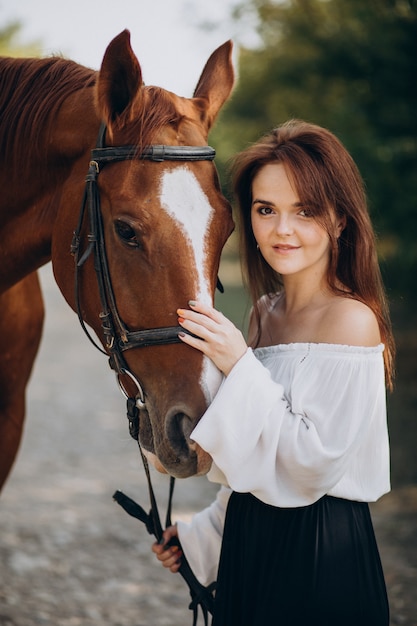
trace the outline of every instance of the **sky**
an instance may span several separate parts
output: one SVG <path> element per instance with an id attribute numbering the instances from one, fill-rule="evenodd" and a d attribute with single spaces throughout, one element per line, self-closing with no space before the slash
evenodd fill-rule
<path id="1" fill-rule="evenodd" d="M 132 47 L 140 62 L 145 83 L 157 85 L 186 97 L 191 96 L 204 66 L 211 53 L 229 38 L 235 42 L 235 65 L 239 41 L 250 46 L 256 44 L 256 36 L 250 21 L 236 23 L 229 19 L 230 10 L 238 0 L 0 0 L 0 30 L 13 21 L 19 21 L 21 25 L 19 39 L 20 43 L 41 42 L 44 55 L 61 54 L 93 69 L 99 69 L 107 44 L 125 28 L 130 29 Z"/>

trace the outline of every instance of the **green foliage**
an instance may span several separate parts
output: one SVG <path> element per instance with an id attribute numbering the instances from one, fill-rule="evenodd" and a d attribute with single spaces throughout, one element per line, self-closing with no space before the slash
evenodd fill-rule
<path id="1" fill-rule="evenodd" d="M 417 264 L 417 131 L 417 5 L 415 0 L 292 0 L 283 3 L 270 0 L 250 0 L 241 5 L 241 10 L 256 10 L 259 20 L 258 29 L 262 44 L 257 50 L 241 49 L 239 63 L 239 81 L 233 96 L 212 135 L 211 142 L 218 150 L 221 171 L 223 178 L 227 159 L 271 128 L 290 118 L 301 118 L 327 127 L 340 138 L 354 157 L 366 182 L 373 221 L 380 241 L 380 253 L 386 282 L 391 294 L 413 296 Z"/>
<path id="2" fill-rule="evenodd" d="M 24 44 L 19 41 L 19 35 L 21 28 L 21 22 L 15 21 L 0 29 L 0 56 L 24 57 L 41 56 L 41 44 L 38 42 L 32 42 Z"/>

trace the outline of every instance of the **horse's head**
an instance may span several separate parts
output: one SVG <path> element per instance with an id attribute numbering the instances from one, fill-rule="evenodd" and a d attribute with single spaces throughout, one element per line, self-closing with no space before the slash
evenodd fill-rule
<path id="1" fill-rule="evenodd" d="M 98 117 L 106 126 L 106 147 L 135 146 L 135 157 L 99 164 L 100 173 L 97 179 L 106 257 L 116 314 L 128 332 L 177 326 L 177 307 L 186 307 L 191 298 L 213 303 L 221 251 L 233 228 L 230 205 L 222 195 L 215 167 L 205 154 L 196 160 L 177 160 L 152 161 L 140 157 L 145 147 L 150 145 L 206 147 L 208 133 L 220 109 L 230 94 L 234 80 L 231 59 L 231 42 L 227 42 L 212 54 L 202 73 L 193 98 L 183 98 L 159 88 L 144 86 L 140 65 L 130 46 L 129 32 L 124 31 L 110 43 L 105 54 L 95 88 L 95 104 Z M 158 467 L 179 478 L 208 471 L 211 460 L 188 437 L 217 390 L 221 377 L 212 363 L 195 350 L 181 343 L 166 345 L 154 345 L 123 350 L 123 365 L 116 363 L 121 383 L 130 397 L 140 397 L 142 387 L 144 396 L 140 412 L 139 441 Z M 79 291 L 82 318 L 94 329 L 107 351 L 111 353 L 111 343 L 103 330 L 102 305 L 92 261 L 90 257 L 81 269 Z M 123 346 L 123 331 L 114 319 L 110 319 Z M 85 216 L 80 236 L 86 241 L 89 226 Z"/>

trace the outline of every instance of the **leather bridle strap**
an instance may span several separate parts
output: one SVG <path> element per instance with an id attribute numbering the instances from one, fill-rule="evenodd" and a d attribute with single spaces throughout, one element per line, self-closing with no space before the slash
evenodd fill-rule
<path id="1" fill-rule="evenodd" d="M 120 317 L 116 303 L 110 275 L 104 237 L 104 230 L 97 179 L 103 167 L 109 163 L 135 159 L 160 162 L 165 160 L 178 161 L 214 160 L 215 150 L 209 146 L 182 146 L 156 145 L 148 146 L 139 151 L 136 146 L 105 147 L 105 125 L 101 125 L 96 147 L 92 150 L 78 222 L 71 245 L 71 251 L 75 259 L 75 279 L 74 284 L 76 309 L 81 326 L 90 341 L 99 351 L 108 356 L 110 366 L 116 373 L 120 387 L 128 399 L 120 378 L 126 374 L 137 386 L 136 402 L 140 409 L 145 407 L 145 395 L 140 382 L 130 370 L 123 355 L 126 350 L 138 348 L 180 343 L 179 332 L 189 332 L 179 326 L 175 326 L 147 329 L 129 330 Z M 79 270 L 91 255 L 93 255 L 101 306 L 100 317 L 106 351 L 102 349 L 92 337 L 84 321 L 81 311 L 79 280 Z M 80 249 L 81 235 L 86 213 L 88 213 L 90 230 L 87 238 L 88 244 L 82 254 Z M 218 278 L 216 287 L 223 293 L 223 288 Z M 137 426 L 132 423 L 131 434 L 137 433 Z"/>
<path id="2" fill-rule="evenodd" d="M 134 348 L 163 345 L 180 342 L 178 335 L 180 331 L 187 332 L 180 326 L 129 331 L 119 315 L 112 286 L 105 246 L 104 231 L 97 180 L 102 167 L 109 163 L 135 159 L 142 159 L 157 162 L 166 161 L 185 161 L 214 160 L 215 150 L 208 146 L 171 146 L 155 145 L 146 147 L 139 152 L 136 146 L 104 147 L 105 126 L 101 125 L 96 148 L 92 150 L 78 222 L 71 244 L 71 251 L 75 260 L 75 303 L 80 324 L 88 338 L 99 351 L 108 356 L 110 365 L 116 372 L 120 384 L 120 375 L 128 375 L 137 386 L 137 395 L 131 398 L 125 393 L 127 401 L 127 412 L 130 434 L 138 443 L 147 478 L 151 507 L 148 515 L 145 510 L 119 491 L 113 496 L 128 513 L 144 522 L 149 532 L 160 541 L 163 533 L 157 505 L 152 486 L 148 463 L 139 443 L 139 409 L 145 408 L 145 395 L 140 383 L 129 370 L 123 355 L 126 350 Z M 88 331 L 81 312 L 79 281 L 79 272 L 86 260 L 93 254 L 101 305 L 100 317 L 105 341 L 106 351 L 101 348 Z M 179 571 L 188 584 L 192 600 L 189 608 L 193 610 L 193 626 L 197 624 L 198 606 L 202 609 L 205 625 L 208 626 L 208 613 L 212 613 L 214 586 L 205 587 L 198 582 L 184 555 Z M 81 235 L 86 213 L 88 212 L 90 231 L 87 238 L 88 244 L 82 255 L 80 249 Z M 175 478 L 171 478 L 169 502 L 166 525 L 171 525 L 171 505 Z M 216 284 L 219 290 L 224 291 L 219 279 Z"/>
<path id="3" fill-rule="evenodd" d="M 214 160 L 215 150 L 209 146 L 175 146 L 155 145 L 146 147 L 139 152 L 136 146 L 103 147 L 105 128 L 101 127 L 99 135 L 98 146 L 92 150 L 84 194 L 77 227 L 74 233 L 71 250 L 76 258 L 75 296 L 78 314 L 81 325 L 91 341 L 100 351 L 106 353 L 92 338 L 87 330 L 80 311 L 78 271 L 93 251 L 102 309 L 100 316 L 107 349 L 110 354 L 111 366 L 117 371 L 126 367 L 121 355 L 125 350 L 143 347 L 179 343 L 178 333 L 185 330 L 178 326 L 129 331 L 122 321 L 118 312 L 113 292 L 106 253 L 97 179 L 102 167 L 109 163 L 135 159 L 159 162 L 167 160 L 174 161 L 187 161 Z M 88 237 L 88 246 L 80 259 L 79 252 L 81 232 L 86 208 L 88 208 L 90 224 L 90 233 Z M 223 287 L 218 279 L 217 286 L 223 292 Z"/>
<path id="4" fill-rule="evenodd" d="M 139 152 L 137 147 L 133 146 L 111 147 L 98 147 L 92 150 L 91 155 L 91 159 L 102 165 L 109 162 L 114 162 L 137 159 L 140 160 L 148 160 L 156 162 L 171 161 L 189 161 L 214 160 L 216 154 L 215 149 L 209 146 L 184 146 L 152 145 L 146 147 Z"/>

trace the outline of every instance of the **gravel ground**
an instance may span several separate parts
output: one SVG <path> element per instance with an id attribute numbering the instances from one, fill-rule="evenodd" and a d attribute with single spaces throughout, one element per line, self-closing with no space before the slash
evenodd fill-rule
<path id="1" fill-rule="evenodd" d="M 48 310 L 44 338 L 28 394 L 28 420 L 19 457 L 0 500 L 0 626 L 191 626 L 192 616 L 188 609 L 189 593 L 181 577 L 165 571 L 157 562 L 150 550 L 153 539 L 141 524 L 127 515 L 112 500 L 112 493 L 119 488 L 142 504 L 148 506 L 147 488 L 136 444 L 130 439 L 124 414 L 124 403 L 104 357 L 94 350 L 82 334 L 75 316 L 63 301 L 51 277 L 50 267 L 41 271 Z M 417 485 L 395 490 L 372 507 L 374 521 L 389 590 L 393 625 L 417 626 Z M 184 518 L 211 502 L 216 490 L 204 477 L 177 481 L 174 516 Z M 158 501 L 165 504 L 168 485 L 165 477 L 153 472 Z"/>

